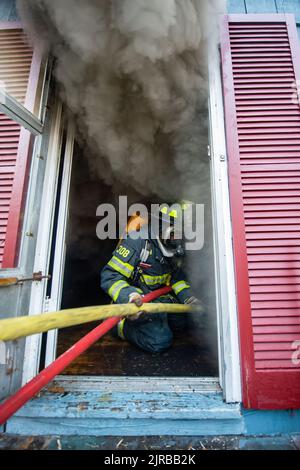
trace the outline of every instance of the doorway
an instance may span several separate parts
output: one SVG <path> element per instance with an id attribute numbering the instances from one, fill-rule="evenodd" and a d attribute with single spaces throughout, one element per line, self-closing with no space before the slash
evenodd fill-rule
<path id="1" fill-rule="evenodd" d="M 174 367 L 176 360 L 171 357 L 172 367 L 164 371 L 165 379 L 154 374 L 148 378 L 154 388 L 162 380 L 169 383 L 173 374 L 181 391 L 187 383 L 185 377 L 190 377 L 188 384 L 197 383 L 200 388 L 205 390 L 205 375 L 212 374 L 207 380 L 220 381 L 226 403 L 239 402 L 241 398 L 240 364 L 236 306 L 235 284 L 230 213 L 229 202 L 222 88 L 219 53 L 213 51 L 211 55 L 210 68 L 210 94 L 209 105 L 210 149 L 207 167 L 211 176 L 208 189 L 211 193 L 211 209 L 206 210 L 206 219 L 213 222 L 206 225 L 205 241 L 209 240 L 208 248 L 197 255 L 204 260 L 209 261 L 209 276 L 202 268 L 203 264 L 198 262 L 198 282 L 208 305 L 212 305 L 212 327 L 197 337 L 197 348 L 202 337 L 209 338 L 209 349 L 212 354 L 214 365 L 208 371 L 198 366 L 201 359 L 201 349 L 193 357 L 197 357 L 198 365 L 191 372 Z M 88 304 L 84 298 L 85 291 L 77 292 L 75 297 L 71 295 L 71 290 L 75 291 L 76 284 L 72 281 L 76 271 L 70 275 L 72 266 L 85 264 L 78 251 L 76 256 L 70 235 L 72 212 L 67 217 L 68 200 L 73 198 L 75 172 L 71 173 L 74 138 L 74 129 L 71 122 L 69 127 L 62 184 L 58 229 L 59 233 L 55 248 L 55 258 L 50 297 L 45 296 L 48 281 L 32 286 L 30 316 L 39 312 L 55 311 L 65 306 L 87 305 L 101 303 L 100 274 L 101 264 L 107 261 L 115 244 L 110 242 L 105 253 L 104 242 L 96 241 L 94 248 L 97 252 L 97 265 L 88 275 L 91 282 L 85 285 L 90 293 Z M 54 211 L 55 200 L 54 189 L 54 171 L 58 166 L 56 161 L 59 152 L 61 129 L 60 120 L 54 115 L 46 170 L 49 175 L 46 181 L 53 180 L 52 189 L 45 194 L 43 210 L 50 214 Z M 57 330 L 48 331 L 46 342 L 45 365 L 49 365 L 59 353 L 72 344 L 77 339 L 71 334 L 81 337 L 84 331 L 69 328 L 60 332 L 59 342 Z M 23 371 L 23 384 L 36 375 L 41 354 L 41 334 L 26 339 L 27 350 Z M 101 372 L 109 375 L 93 376 L 97 383 L 105 381 L 130 384 L 134 379 L 125 376 L 129 373 L 124 366 L 118 368 L 119 377 L 115 374 L 111 381 L 109 377 L 113 372 L 114 357 L 112 345 L 106 348 L 106 365 Z M 48 273 L 51 233 L 51 218 L 48 225 L 41 224 L 38 236 L 41 246 L 36 257 L 36 264 Z M 66 370 L 66 374 L 88 374 L 84 375 L 70 375 L 70 378 L 88 386 L 88 375 L 101 374 L 93 365 L 97 362 L 93 359 L 85 370 L 79 367 Z M 107 185 L 106 200 L 114 198 L 111 190 Z M 180 359 L 190 368 L 189 359 L 182 355 Z M 95 228 L 95 206 L 90 214 L 94 221 L 93 237 Z M 99 359 L 99 350 L 95 344 L 95 349 L 90 349 Z M 139 380 L 144 380 L 147 370 L 138 370 L 142 375 Z M 60 106 L 55 106 L 58 110 L 57 115 L 61 115 Z M 119 348 L 124 348 L 125 344 L 119 342 Z M 154 367 L 155 363 L 152 357 L 150 366 Z M 156 365 L 156 374 L 162 370 Z M 75 166 L 77 158 L 75 150 L 74 157 Z M 96 204 L 106 201 L 101 199 Z M 107 345 L 104 341 L 101 347 Z"/>
<path id="2" fill-rule="evenodd" d="M 172 347 L 166 352 L 160 355 L 149 354 L 138 350 L 127 342 L 108 334 L 102 338 L 77 359 L 64 371 L 63 375 L 98 376 L 185 377 L 218 377 L 218 350 L 215 291 L 211 205 L 205 208 L 205 240 L 203 249 L 197 253 L 193 252 L 193 257 L 198 259 L 193 263 L 194 271 L 190 277 L 187 271 L 186 276 L 191 283 L 196 295 L 200 298 L 206 309 L 209 320 L 205 324 L 197 314 L 191 314 L 188 319 L 188 327 L 185 332 L 175 333 Z M 110 303 L 110 298 L 100 289 L 100 271 L 109 260 L 117 242 L 116 240 L 99 240 L 96 236 L 96 227 L 98 220 L 96 216 L 96 209 L 100 203 L 116 203 L 116 198 L 110 186 L 93 178 L 90 173 L 80 145 L 75 145 L 74 150 L 70 190 L 69 211 L 66 235 L 66 254 L 61 305 L 62 309 L 105 304 Z M 90 323 L 58 331 L 57 341 L 57 355 L 60 355 L 97 325 Z M 206 189 L 210 192 L 210 180 L 208 176 Z M 209 159 L 207 159 L 207 166 L 209 171 Z"/>

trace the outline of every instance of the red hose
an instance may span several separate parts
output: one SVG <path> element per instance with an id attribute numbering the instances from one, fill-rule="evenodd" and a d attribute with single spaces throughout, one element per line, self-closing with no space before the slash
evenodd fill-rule
<path id="1" fill-rule="evenodd" d="M 0 405 L 0 425 L 2 425 L 19 409 L 51 381 L 54 377 L 60 373 L 76 358 L 116 325 L 120 319 L 119 317 L 114 317 L 105 321 L 95 328 L 60 356 L 51 364 L 25 385 L 17 392 Z M 143 300 L 145 303 L 153 300 L 171 291 L 171 287 L 164 287 L 143 296 Z"/>

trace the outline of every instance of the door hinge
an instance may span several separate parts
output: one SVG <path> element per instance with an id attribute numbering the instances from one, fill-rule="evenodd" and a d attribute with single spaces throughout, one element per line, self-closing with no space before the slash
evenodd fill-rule
<path id="1" fill-rule="evenodd" d="M 49 296 L 47 296 L 44 301 L 43 311 L 44 313 L 48 313 L 50 310 L 50 304 L 51 300 Z"/>

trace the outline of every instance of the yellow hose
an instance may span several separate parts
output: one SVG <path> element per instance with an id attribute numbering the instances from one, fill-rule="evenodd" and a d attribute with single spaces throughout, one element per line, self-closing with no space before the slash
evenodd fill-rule
<path id="1" fill-rule="evenodd" d="M 137 307 L 134 303 L 128 304 L 119 304 L 87 307 L 63 310 L 56 312 L 30 316 L 24 316 L 11 319 L 6 319 L 0 320 L 0 341 L 8 341 L 35 334 L 45 332 L 50 330 L 64 328 L 94 321 L 104 320 L 113 317 L 125 317 L 137 314 L 140 310 L 146 314 L 161 313 L 174 313 L 203 312 L 202 307 L 179 304 L 155 303 L 146 303 L 141 307 Z"/>

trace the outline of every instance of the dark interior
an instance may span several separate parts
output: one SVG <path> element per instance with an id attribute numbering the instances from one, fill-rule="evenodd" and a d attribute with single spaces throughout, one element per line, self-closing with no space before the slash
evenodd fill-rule
<path id="1" fill-rule="evenodd" d="M 192 256 L 199 258 L 192 276 L 187 276 L 197 296 L 202 300 L 209 318 L 205 323 L 197 314 L 190 314 L 187 330 L 175 334 L 173 346 L 166 352 L 160 355 L 154 355 L 138 350 L 125 341 L 114 337 L 109 333 L 73 362 L 63 373 L 68 375 L 129 376 L 218 376 L 217 332 L 215 306 L 213 259 L 210 211 L 206 209 L 206 238 L 204 248 L 198 253 L 193 251 Z M 110 303 L 110 298 L 100 289 L 100 272 L 105 263 L 109 260 L 116 244 L 116 240 L 99 241 L 96 236 L 96 227 L 98 220 L 96 216 L 96 207 L 103 202 L 114 202 L 111 188 L 98 180 L 93 182 L 80 149 L 76 145 L 73 164 L 67 237 L 67 248 L 62 301 L 62 308 L 69 308 Z M 59 330 L 58 338 L 57 355 L 61 354 L 95 327 L 98 323 L 90 323 L 83 325 Z"/>

